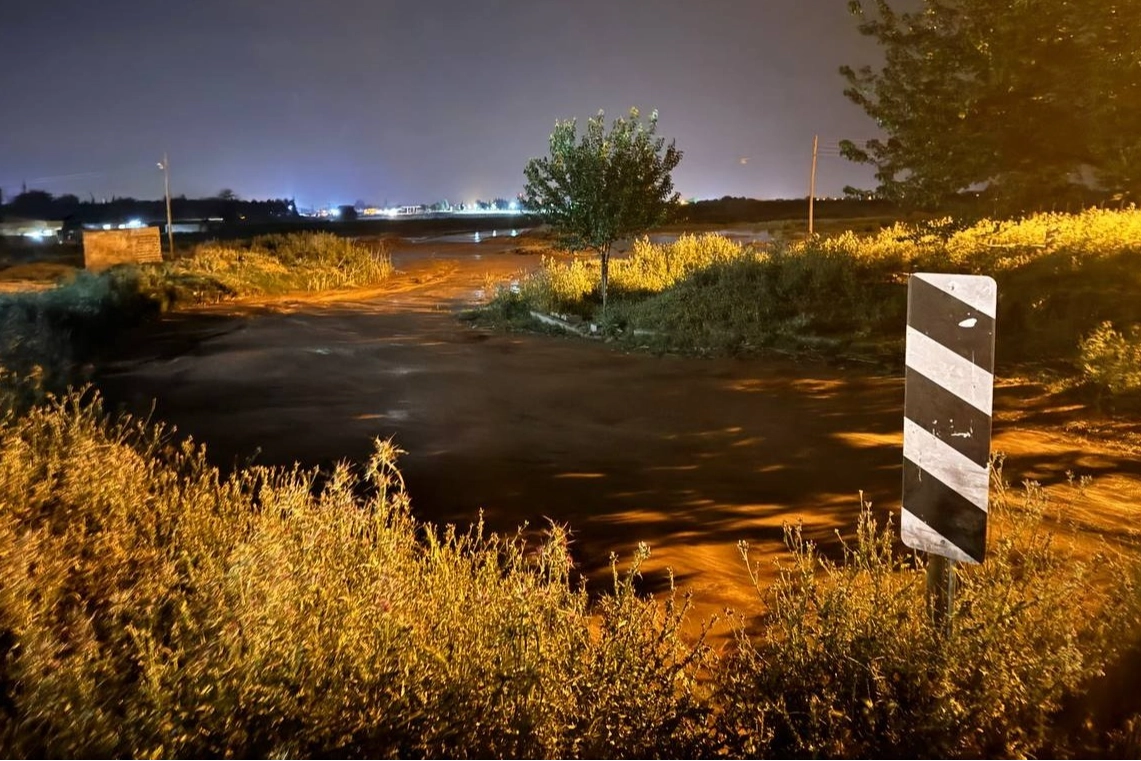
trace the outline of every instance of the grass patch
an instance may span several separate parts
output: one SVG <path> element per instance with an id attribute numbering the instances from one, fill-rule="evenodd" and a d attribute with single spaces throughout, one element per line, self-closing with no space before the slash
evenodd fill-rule
<path id="1" fill-rule="evenodd" d="M 950 637 L 933 626 L 925 603 L 925 569 L 918 556 L 896 554 L 893 526 L 879 526 L 866 506 L 854 541 L 844 545 L 842 559 L 829 559 L 795 527 L 786 527 L 786 543 L 791 555 L 772 588 L 758 590 L 767 604 L 757 636 L 738 632 L 737 649 L 718 667 L 717 705 L 728 713 L 723 719 L 742 741 L 733 754 L 790 757 L 1035 757 L 1137 752 L 1141 741 L 1113 735 L 1105 719 L 1072 698 L 1092 688 L 1125 650 L 1137 647 L 1138 598 L 1136 546 L 1102 542 L 1092 552 L 1047 528 L 1050 517 L 1063 512 L 1033 483 L 1020 494 L 1008 492 L 999 479 L 992 494 L 990 544 L 985 564 L 959 567 L 956 616 Z M 1121 707 L 1136 712 L 1141 706 L 1134 699 Z M 747 544 L 740 549 L 752 569 Z"/>
<path id="2" fill-rule="evenodd" d="M 133 268 L 118 268 L 99 274 L 79 270 L 62 285 L 41 291 L 0 294 L 0 394 L 6 407 L 18 409 L 42 399 L 44 390 L 57 392 L 82 379 L 76 366 L 87 361 L 121 330 L 159 311 L 160 306 L 144 289 L 142 272 Z"/>
<path id="3" fill-rule="evenodd" d="M 521 283 L 514 297 L 539 310 L 576 314 L 604 325 L 612 334 L 660 349 L 723 353 L 746 352 L 768 347 L 899 360 L 901 356 L 908 273 L 920 271 L 992 275 L 999 284 L 997 355 L 999 366 L 1030 362 L 1091 380 L 1114 392 L 1130 384 L 1124 381 L 1107 384 L 1104 375 L 1083 373 L 1082 343 L 1107 321 L 1125 336 L 1141 322 L 1141 210 L 1091 210 L 1078 214 L 1038 214 L 1019 220 L 961 223 L 950 218 L 892 225 L 867 236 L 853 232 L 746 248 L 718 236 L 684 237 L 670 246 L 640 242 L 628 257 L 612 261 L 613 310 L 603 316 L 597 295 L 598 265 L 590 260 L 545 261 L 543 269 Z M 1118 359 L 1115 372 L 1126 379 Z"/>
<path id="4" fill-rule="evenodd" d="M 413 519 L 392 444 L 380 441 L 368 462 L 323 474 L 292 468 L 250 468 L 223 479 L 194 444 L 175 445 L 160 429 L 126 417 L 108 420 L 95 400 L 73 395 L 0 420 L 0 702 L 0 753 L 18 757 L 206 756 L 571 757 L 1030 756 L 1136 752 L 1120 721 L 1074 707 L 1137 635 L 1136 556 L 1109 542 L 1080 548 L 1049 530 L 1052 509 L 1044 492 L 1031 486 L 1021 498 L 996 486 L 991 547 L 985 565 L 961 569 L 958 619 L 949 639 L 932 626 L 924 604 L 922 563 L 894 551 L 897 536 L 864 511 L 856 537 L 832 560 L 793 528 L 786 535 L 791 556 L 773 587 L 758 590 L 766 610 L 739 624 L 735 646 L 716 656 L 678 636 L 687 607 L 672 595 L 655 602 L 634 591 L 643 547 L 606 593 L 592 597 L 574 580 L 565 529 L 551 525 L 542 541 L 422 524 Z"/>
<path id="5" fill-rule="evenodd" d="M 174 284 L 183 293 L 196 282 L 210 282 L 214 289 L 194 293 L 201 301 L 231 296 L 275 295 L 293 292 L 318 291 L 375 285 L 391 276 L 393 269 L 384 244 L 367 245 L 326 232 L 261 236 L 244 245 L 199 244 L 191 255 L 168 265 L 161 282 Z"/>
<path id="6" fill-rule="evenodd" d="M 158 265 L 122 266 L 98 273 L 81 270 L 71 273 L 56 287 L 36 292 L 0 293 L 0 373 L 8 390 L 7 400 L 18 406 L 42 397 L 37 388 L 60 392 L 69 384 L 84 380 L 75 367 L 91 359 L 101 347 L 108 345 L 121 330 L 155 314 L 182 306 L 205 304 L 242 296 L 269 295 L 374 285 L 388 278 L 393 270 L 385 247 L 367 246 L 327 233 L 301 233 L 260 237 L 243 246 L 201 245 L 188 257 Z"/>

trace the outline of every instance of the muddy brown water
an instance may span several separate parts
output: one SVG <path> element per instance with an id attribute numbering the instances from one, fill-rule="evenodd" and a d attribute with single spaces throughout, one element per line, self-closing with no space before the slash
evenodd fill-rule
<path id="1" fill-rule="evenodd" d="M 392 437 L 406 453 L 401 462 L 416 514 L 425 520 L 466 524 L 482 513 L 494 530 L 565 522 L 573 531 L 575 558 L 594 584 L 605 584 L 611 552 L 627 560 L 640 540 L 653 548 L 643 577 L 648 591 L 663 590 L 671 567 L 680 588 L 692 590 L 701 618 L 727 607 L 746 612 L 759 609 L 738 554 L 738 541 L 750 542 L 770 579 L 773 560 L 781 555 L 783 523 L 803 521 L 805 534 L 835 551 L 838 535 L 853 533 L 861 493 L 884 513 L 899 506 L 903 381 L 865 368 L 762 358 L 712 360 L 625 352 L 597 341 L 474 329 L 456 314 L 475 301 L 488 278 L 503 280 L 537 265 L 537 257 L 508 254 L 507 243 L 475 246 L 438 242 L 407 246 L 393 257 L 400 274 L 383 289 L 242 304 L 181 312 L 131 333 L 97 379 L 111 407 L 148 413 L 207 445 L 211 460 L 226 468 L 236 463 L 323 465 L 368 457 L 375 437 Z M 995 449 L 1008 453 L 1005 476 L 1015 484 L 1027 477 L 1066 488 L 1067 472 L 1096 476 L 1093 487 L 1073 493 L 1073 519 L 1124 530 L 1132 524 L 1141 467 L 1129 451 L 1069 434 L 1062 424 L 1081 410 L 1059 408 L 1031 384 L 1005 383 L 996 392 Z"/>

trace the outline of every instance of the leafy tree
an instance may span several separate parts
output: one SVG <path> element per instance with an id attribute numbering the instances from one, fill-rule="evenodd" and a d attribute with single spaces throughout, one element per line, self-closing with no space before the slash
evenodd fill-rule
<path id="1" fill-rule="evenodd" d="M 523 197 L 523 206 L 534 211 L 553 228 L 563 248 L 592 250 L 598 253 L 601 263 L 601 292 L 604 310 L 607 302 L 608 267 L 612 246 L 618 240 L 636 235 L 663 221 L 680 196 L 673 191 L 671 173 L 682 159 L 682 152 L 656 134 L 658 116 L 655 110 L 644 124 L 637 108 L 632 108 L 626 118 L 617 118 L 607 133 L 604 112 L 590 119 L 580 141 L 575 120 L 558 121 L 550 138 L 549 157 L 531 159 L 524 170 L 527 181 Z"/>
<path id="2" fill-rule="evenodd" d="M 848 85 L 845 94 L 873 118 L 888 137 L 860 145 L 844 140 L 842 150 L 848 158 L 876 166 L 880 195 L 916 205 L 935 204 L 968 187 L 985 185 L 1012 209 L 1043 204 L 1094 181 L 1104 191 L 1141 196 L 1141 2 L 1126 0 L 924 0 L 920 11 L 900 12 L 890 0 L 853 0 L 849 5 L 859 20 L 859 32 L 878 41 L 886 58 L 881 69 L 842 67 Z"/>
<path id="3" fill-rule="evenodd" d="M 238 196 L 231 188 L 224 188 L 217 193 L 217 199 L 224 201 L 235 201 L 240 200 Z"/>

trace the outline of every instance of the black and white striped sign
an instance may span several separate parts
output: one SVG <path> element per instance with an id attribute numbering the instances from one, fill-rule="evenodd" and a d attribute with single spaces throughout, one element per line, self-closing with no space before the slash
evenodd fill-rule
<path id="1" fill-rule="evenodd" d="M 907 546 L 964 562 L 982 562 L 985 553 L 989 484 L 989 473 L 997 286 L 991 277 L 917 273 L 910 277 L 908 291 L 904 436 L 902 539 Z"/>

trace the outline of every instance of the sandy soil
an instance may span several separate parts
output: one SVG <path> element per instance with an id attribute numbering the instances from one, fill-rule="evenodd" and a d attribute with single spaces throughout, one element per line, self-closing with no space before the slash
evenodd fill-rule
<path id="1" fill-rule="evenodd" d="M 548 519 L 572 526 L 580 567 L 592 577 L 605 579 L 610 552 L 627 559 L 638 541 L 647 541 L 654 553 L 644 575 L 648 589 L 661 590 L 672 567 L 680 587 L 692 590 L 703 617 L 724 607 L 756 609 L 737 550 L 739 539 L 775 558 L 780 552 L 782 522 L 803 520 L 806 534 L 830 547 L 854 528 L 860 490 L 881 510 L 899 507 L 903 381 L 859 368 L 760 359 L 698 359 L 625 353 L 602 343 L 558 337 L 495 333 L 472 328 L 454 315 L 476 299 L 488 276 L 500 279 L 537 264 L 537 257 L 511 254 L 509 240 L 476 245 L 434 242 L 403 247 L 393 258 L 401 274 L 386 288 L 295 300 L 238 304 L 177 314 L 133 333 L 97 379 L 111 404 L 146 414 L 155 400 L 155 417 L 208 444 L 213 461 L 225 466 L 243 462 L 324 464 L 367 456 L 374 438 L 392 436 L 407 453 L 402 463 L 417 515 L 433 521 L 468 523 L 482 510 L 493 528 L 510 530 L 524 521 L 543 527 Z M 1032 384 L 1005 383 L 997 391 L 994 449 L 1007 452 L 1005 477 L 1016 484 L 1026 477 L 1061 486 L 1073 499 L 1068 515 L 1079 524 L 1128 531 L 1134 523 L 1141 464 L 1127 447 L 1081 437 L 1064 429 L 1082 410 L 1060 407 Z M 1067 472 L 1096 477 L 1085 491 L 1066 486 Z"/>

